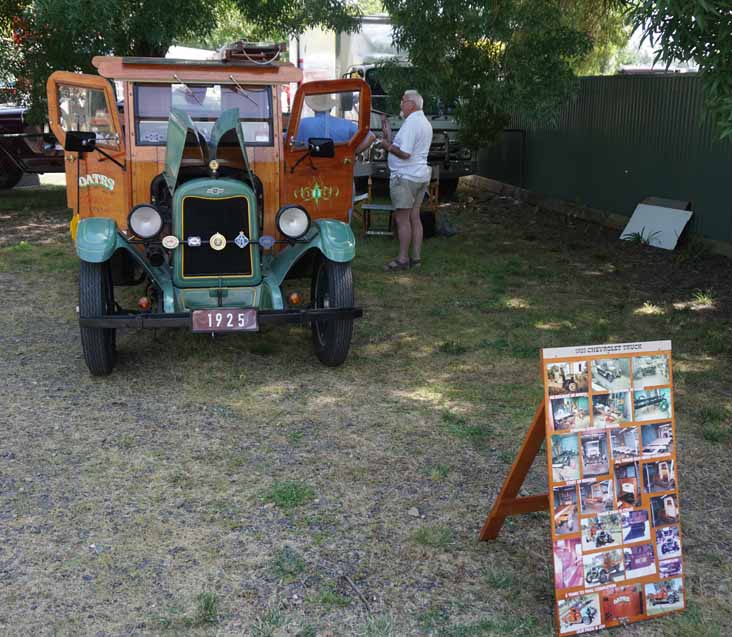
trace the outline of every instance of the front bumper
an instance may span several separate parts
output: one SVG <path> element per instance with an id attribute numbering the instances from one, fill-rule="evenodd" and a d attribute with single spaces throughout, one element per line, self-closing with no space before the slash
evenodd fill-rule
<path id="1" fill-rule="evenodd" d="M 79 327 L 96 328 L 124 328 L 143 329 L 166 328 L 192 328 L 192 313 L 164 313 L 160 314 L 123 312 L 115 314 L 92 317 L 79 317 Z M 281 324 L 306 324 L 316 321 L 325 321 L 360 318 L 364 315 L 362 308 L 353 307 L 349 308 L 319 309 L 285 310 L 261 310 L 257 312 L 258 325 Z"/>

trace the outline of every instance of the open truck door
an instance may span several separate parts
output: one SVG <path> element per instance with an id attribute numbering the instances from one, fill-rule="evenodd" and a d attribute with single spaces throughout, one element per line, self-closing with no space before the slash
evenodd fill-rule
<path id="1" fill-rule="evenodd" d="M 326 217 L 347 222 L 353 196 L 353 173 L 356 149 L 369 132 L 371 94 L 368 85 L 361 79 L 342 79 L 303 83 L 295 96 L 289 127 L 285 135 L 281 201 L 302 205 L 308 212 L 313 220 Z"/>
<path id="2" fill-rule="evenodd" d="M 65 150 L 65 161 L 68 205 L 74 212 L 71 227 L 73 237 L 80 217 L 103 216 L 126 217 L 130 206 L 128 200 L 125 176 L 125 145 L 112 86 L 109 80 L 99 76 L 56 71 L 47 80 L 49 123 L 54 134 Z"/>

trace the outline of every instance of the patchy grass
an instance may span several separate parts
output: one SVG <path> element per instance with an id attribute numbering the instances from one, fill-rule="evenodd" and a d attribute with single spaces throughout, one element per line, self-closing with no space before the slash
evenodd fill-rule
<path id="1" fill-rule="evenodd" d="M 297 577 L 303 573 L 306 565 L 304 560 L 298 552 L 289 546 L 285 546 L 277 552 L 273 561 L 272 568 L 276 576 L 285 583 L 289 583 L 297 579 Z"/>
<path id="2" fill-rule="evenodd" d="M 49 195 L 23 191 L 1 213 L 0 282 L 3 293 L 0 335 L 3 364 L 3 438 L 0 442 L 1 634 L 80 634 L 426 636 L 553 635 L 553 573 L 546 512 L 508 518 L 498 540 L 481 544 L 476 538 L 543 394 L 537 355 L 541 347 L 672 338 L 688 612 L 621 629 L 628 637 L 723 635 L 731 620 L 728 599 L 732 570 L 726 555 L 730 546 L 732 374 L 732 265 L 691 244 L 675 254 L 618 241 L 616 232 L 541 212 L 499 197 L 454 203 L 449 211 L 459 236 L 425 242 L 422 269 L 385 274 L 380 267 L 396 254 L 396 241 L 380 238 L 359 239 L 353 277 L 364 318 L 356 322 L 349 360 L 334 370 L 315 361 L 308 328 L 284 327 L 213 339 L 179 330 L 121 331 L 117 336 L 120 363 L 110 377 L 90 378 L 81 356 L 75 313 L 78 263 L 67 233 L 68 212 Z M 528 494 L 546 490 L 545 457 L 542 452 L 524 487 Z"/>
<path id="3" fill-rule="evenodd" d="M 276 482 L 264 493 L 263 498 L 266 502 L 270 502 L 274 504 L 278 507 L 286 510 L 295 508 L 301 506 L 315 498 L 315 492 L 310 486 L 296 481 L 286 481 L 284 482 Z"/>
<path id="4" fill-rule="evenodd" d="M 414 542 L 419 545 L 431 548 L 442 549 L 448 548 L 454 542 L 454 535 L 451 528 L 444 526 L 430 526 L 423 527 L 414 532 L 412 537 Z"/>

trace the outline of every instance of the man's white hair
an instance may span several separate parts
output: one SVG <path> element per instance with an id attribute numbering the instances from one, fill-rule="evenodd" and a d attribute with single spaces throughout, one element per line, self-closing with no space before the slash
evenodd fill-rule
<path id="1" fill-rule="evenodd" d="M 410 89 L 404 92 L 404 96 L 408 99 L 414 102 L 416 107 L 421 110 L 423 107 L 423 97 L 419 94 L 417 90 Z"/>

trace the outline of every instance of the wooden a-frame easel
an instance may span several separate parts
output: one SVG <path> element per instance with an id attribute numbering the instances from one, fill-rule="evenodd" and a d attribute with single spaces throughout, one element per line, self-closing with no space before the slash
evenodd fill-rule
<path id="1" fill-rule="evenodd" d="M 507 516 L 549 510 L 549 495 L 545 494 L 522 497 L 517 497 L 520 489 L 545 438 L 545 405 L 543 401 L 537 409 L 524 441 L 490 513 L 486 519 L 479 536 L 480 541 L 496 539 Z"/>

